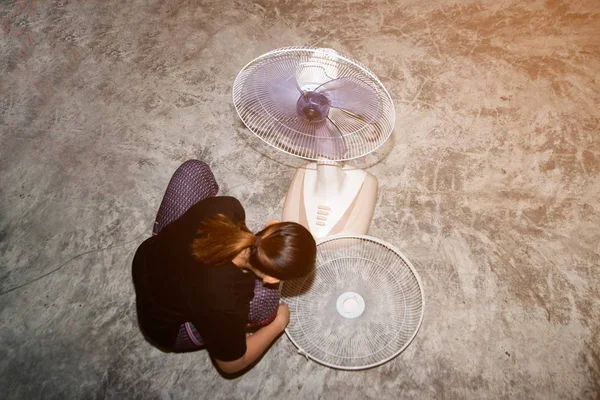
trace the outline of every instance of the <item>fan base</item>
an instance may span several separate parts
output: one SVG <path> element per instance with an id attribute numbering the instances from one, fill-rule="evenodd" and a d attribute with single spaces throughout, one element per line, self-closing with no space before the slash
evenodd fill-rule
<path id="1" fill-rule="evenodd" d="M 296 222 L 306 227 L 317 238 L 340 234 L 363 235 L 367 233 L 370 225 L 376 203 L 378 183 L 374 176 L 362 170 L 330 163 L 310 163 L 301 168 L 298 168 L 288 191 L 284 204 L 282 220 Z"/>

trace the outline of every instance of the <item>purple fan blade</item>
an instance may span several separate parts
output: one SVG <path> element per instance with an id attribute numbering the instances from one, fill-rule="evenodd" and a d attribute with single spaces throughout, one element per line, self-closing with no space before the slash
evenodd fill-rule
<path id="1" fill-rule="evenodd" d="M 296 75 L 297 63 L 287 60 L 277 62 L 265 63 L 253 72 L 251 90 L 257 91 L 260 97 L 265 91 L 271 99 L 268 103 L 267 111 L 274 113 L 276 118 L 288 118 L 296 114 L 296 105 L 302 93 L 298 86 L 296 79 Z"/>
<path id="2" fill-rule="evenodd" d="M 327 158 L 338 159 L 344 156 L 347 150 L 345 139 L 335 124 L 331 120 L 327 119 L 321 122 L 308 122 L 304 120 L 297 120 L 298 124 L 295 126 L 296 134 L 290 137 L 290 140 L 294 145 L 302 147 L 310 152 L 315 158 L 325 157 Z"/>
<path id="3" fill-rule="evenodd" d="M 343 157 L 347 150 L 347 148 L 344 137 L 336 125 L 328 118 L 324 122 L 319 125 L 315 131 L 315 151 L 327 157 L 334 158 L 338 158 Z"/>
<path id="4" fill-rule="evenodd" d="M 381 115 L 381 101 L 379 95 L 371 86 L 356 78 L 348 77 L 343 77 L 325 83 L 318 87 L 315 91 L 324 95 L 329 99 L 331 107 L 342 109 L 352 114 L 356 117 L 370 123 L 377 121 Z"/>

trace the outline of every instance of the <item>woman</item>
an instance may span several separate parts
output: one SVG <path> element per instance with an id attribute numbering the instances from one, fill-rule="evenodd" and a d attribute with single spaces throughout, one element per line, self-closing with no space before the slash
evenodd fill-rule
<path id="1" fill-rule="evenodd" d="M 255 362 L 281 333 L 289 321 L 288 305 L 279 305 L 279 293 L 276 286 L 280 280 L 299 278 L 313 271 L 316 254 L 316 244 L 311 234 L 298 223 L 271 221 L 259 232 L 254 234 L 245 226 L 245 212 L 239 201 L 231 197 L 212 197 L 219 190 L 207 165 L 193 159 L 185 163 L 174 174 L 161 205 L 155 226 L 155 235 L 141 244 L 133 259 L 133 276 L 139 325 L 146 338 L 157 347 L 166 351 L 191 351 L 206 346 L 219 369 L 228 374 L 239 372 Z M 247 334 L 247 327 L 265 325 L 252 335 Z"/>

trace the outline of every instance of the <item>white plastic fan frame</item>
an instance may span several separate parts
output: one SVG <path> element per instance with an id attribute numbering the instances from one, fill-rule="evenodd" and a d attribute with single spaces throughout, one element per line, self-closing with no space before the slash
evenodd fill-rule
<path id="1" fill-rule="evenodd" d="M 347 239 L 367 240 L 378 244 L 396 253 L 410 269 L 418 284 L 420 292 L 422 305 L 420 317 L 417 325 L 412 335 L 400 349 L 391 355 L 377 362 L 361 366 L 351 367 L 327 363 L 305 352 L 294 339 L 289 330 L 289 326 L 285 328 L 286 335 L 298 350 L 298 353 L 315 362 L 328 367 L 341 370 L 363 370 L 376 367 L 385 364 L 399 355 L 410 345 L 420 330 L 424 316 L 426 303 L 425 300 L 425 293 L 421 279 L 413 265 L 405 254 L 396 247 L 386 242 L 370 236 L 364 235 L 335 235 L 317 241 L 318 246 L 331 241 Z M 298 312 L 294 304 L 287 302 L 291 312 Z M 279 286 L 281 291 L 285 282 L 281 282 Z M 317 264 L 316 269 L 320 268 Z"/>

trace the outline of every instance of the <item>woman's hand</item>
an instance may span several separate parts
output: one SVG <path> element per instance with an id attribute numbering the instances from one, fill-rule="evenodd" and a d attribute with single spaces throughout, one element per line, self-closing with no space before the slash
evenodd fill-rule
<path id="1" fill-rule="evenodd" d="M 290 318 L 290 313 L 289 308 L 287 304 L 280 304 L 277 311 L 277 314 L 272 324 L 276 324 L 277 327 L 282 331 L 285 329 L 289 322 Z"/>
<path id="2" fill-rule="evenodd" d="M 288 304 L 280 304 L 275 319 L 269 324 L 260 329 L 252 335 L 246 336 L 246 353 L 238 359 L 233 361 L 222 361 L 215 358 L 215 363 L 221 371 L 227 374 L 234 374 L 246 368 L 256 361 L 266 350 L 273 341 L 280 335 L 287 325 L 290 317 Z"/>

